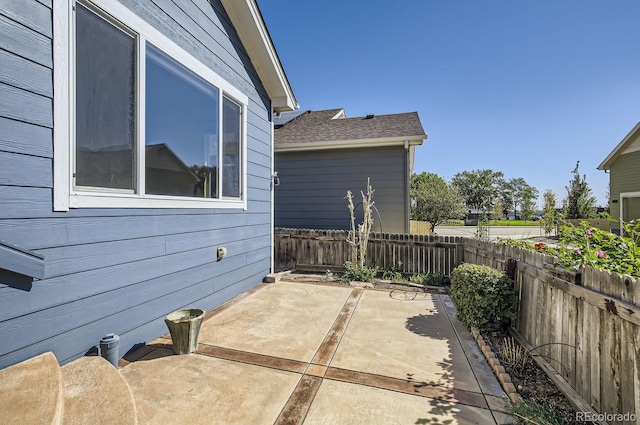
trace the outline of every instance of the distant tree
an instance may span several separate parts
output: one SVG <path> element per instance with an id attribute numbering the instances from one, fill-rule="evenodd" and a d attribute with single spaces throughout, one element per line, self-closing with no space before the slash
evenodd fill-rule
<path id="1" fill-rule="evenodd" d="M 479 210 L 491 210 L 493 205 L 499 198 L 500 192 L 500 188 L 503 184 L 503 173 L 494 171 L 489 169 L 466 171 L 458 173 L 452 178 L 452 185 L 456 187 L 463 196 L 467 208 Z"/>
<path id="2" fill-rule="evenodd" d="M 493 218 L 494 220 L 498 220 L 502 217 L 504 212 L 501 199 L 497 199 L 494 204 L 493 207 L 492 212 Z"/>
<path id="3" fill-rule="evenodd" d="M 546 189 L 543 195 L 543 213 L 542 224 L 546 235 L 550 234 L 554 230 L 557 223 L 556 198 L 555 194 L 549 189 Z"/>
<path id="4" fill-rule="evenodd" d="M 514 219 L 517 214 L 518 205 L 522 210 L 524 203 L 535 203 L 533 202 L 538 196 L 538 190 L 534 187 L 530 185 L 522 178 L 514 178 L 504 182 L 501 188 L 501 198 L 507 200 L 507 202 L 513 209 Z"/>
<path id="5" fill-rule="evenodd" d="M 527 197 L 522 201 L 521 206 L 521 219 L 525 221 L 532 221 L 535 213 L 535 203 L 534 203 L 532 198 Z"/>
<path id="6" fill-rule="evenodd" d="M 577 161 L 576 166 L 573 171 L 573 177 L 570 181 L 568 186 L 566 186 L 567 196 L 564 203 L 566 210 L 565 214 L 567 219 L 572 219 L 593 218 L 596 214 L 596 199 L 592 194 L 592 192 L 586 180 L 586 175 L 581 177 L 579 173 L 579 161 Z"/>
<path id="7" fill-rule="evenodd" d="M 411 178 L 411 196 L 416 200 L 415 207 L 412 208 L 412 219 L 429 222 L 431 232 L 433 232 L 436 226 L 443 223 L 447 220 L 461 218 L 465 212 L 465 205 L 462 197 L 458 190 L 453 185 L 449 184 L 441 177 L 436 174 L 424 172 L 420 174 L 413 174 Z"/>
<path id="8" fill-rule="evenodd" d="M 513 197 L 512 192 L 508 183 L 508 182 L 503 180 L 503 181 L 498 190 L 498 197 L 500 201 L 500 204 L 502 208 L 502 215 L 508 216 L 513 209 Z"/>
<path id="9" fill-rule="evenodd" d="M 522 216 L 522 220 L 532 220 L 534 215 L 538 196 L 538 191 L 535 187 L 527 185 L 519 194 L 519 201 L 521 206 Z"/>

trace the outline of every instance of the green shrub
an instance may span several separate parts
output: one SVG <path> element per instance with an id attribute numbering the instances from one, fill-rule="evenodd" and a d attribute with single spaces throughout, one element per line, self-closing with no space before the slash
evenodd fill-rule
<path id="1" fill-rule="evenodd" d="M 400 282 L 405 280 L 403 274 L 402 262 L 400 262 L 396 265 L 388 266 L 382 273 L 382 279 L 388 280 L 396 282 Z"/>
<path id="2" fill-rule="evenodd" d="M 363 266 L 361 267 L 349 261 L 345 262 L 345 271 L 342 275 L 340 279 L 345 282 L 356 281 L 367 282 L 371 282 L 376 276 L 378 272 L 378 267 L 373 267 Z"/>
<path id="3" fill-rule="evenodd" d="M 439 272 L 435 273 L 429 273 L 412 275 L 410 278 L 410 282 L 417 284 L 431 286 L 443 286 L 444 275 Z"/>
<path id="4" fill-rule="evenodd" d="M 505 274 L 490 267 L 466 263 L 454 268 L 451 277 L 451 296 L 457 310 L 458 318 L 470 328 L 475 327 L 481 330 L 486 330 L 496 326 L 508 326 L 510 320 L 515 318 L 514 308 L 516 299 L 512 282 Z"/>

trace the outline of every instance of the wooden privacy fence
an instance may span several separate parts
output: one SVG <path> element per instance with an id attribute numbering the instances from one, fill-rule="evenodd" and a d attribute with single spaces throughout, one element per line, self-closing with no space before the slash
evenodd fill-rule
<path id="1" fill-rule="evenodd" d="M 413 235 L 431 235 L 431 230 L 430 223 L 425 221 L 410 220 L 410 231 L 409 233 Z"/>
<path id="2" fill-rule="evenodd" d="M 514 326 L 526 341 L 535 348 L 533 353 L 543 356 L 559 376 L 599 413 L 613 415 L 636 414 L 636 423 L 640 424 L 640 315 L 640 280 L 587 267 L 577 274 L 554 268 L 554 258 L 544 254 L 516 247 L 472 239 L 372 233 L 368 249 L 368 264 L 384 268 L 401 263 L 405 273 L 440 272 L 449 276 L 452 269 L 463 262 L 487 265 L 505 271 L 509 262 L 512 269 L 515 260 L 515 289 L 518 295 L 517 317 Z M 350 258 L 350 248 L 346 241 L 348 231 L 295 229 L 275 229 L 275 249 L 276 265 L 281 268 L 310 265 L 320 269 L 343 266 Z M 624 423 L 610 416 L 610 423 Z"/>
<path id="3" fill-rule="evenodd" d="M 402 264 L 403 272 L 412 274 L 429 272 L 450 275 L 451 270 L 462 262 L 462 238 L 434 237 L 419 235 L 372 233 L 367 247 L 367 264 L 382 269 Z M 320 230 L 276 228 L 274 244 L 276 269 L 293 268 L 307 268 L 324 269 L 342 267 L 346 261 L 350 261 L 351 250 L 346 240 L 349 232 L 341 230 Z"/>
<path id="4" fill-rule="evenodd" d="M 466 239 L 464 243 L 464 261 L 479 264 L 484 264 L 504 271 L 507 259 L 517 260 L 517 271 L 515 285 L 519 301 L 515 328 L 533 347 L 540 347 L 533 352 L 542 355 L 555 370 L 589 404 L 598 412 L 604 414 L 631 414 L 640 415 L 640 280 L 587 267 L 579 274 L 573 274 L 553 268 L 553 258 L 543 254 L 515 247 Z M 609 423 L 624 423 L 611 415 Z"/>

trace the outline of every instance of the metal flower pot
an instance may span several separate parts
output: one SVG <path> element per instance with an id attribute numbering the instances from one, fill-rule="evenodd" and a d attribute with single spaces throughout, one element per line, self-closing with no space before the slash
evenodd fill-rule
<path id="1" fill-rule="evenodd" d="M 166 316 L 165 321 L 171 335 L 173 350 L 175 354 L 188 354 L 196 350 L 198 343 L 198 335 L 205 312 L 200 309 L 185 309 L 175 311 Z"/>

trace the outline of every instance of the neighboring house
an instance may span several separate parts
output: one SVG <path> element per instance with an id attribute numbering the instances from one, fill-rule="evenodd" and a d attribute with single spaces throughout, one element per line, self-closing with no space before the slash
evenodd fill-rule
<path id="1" fill-rule="evenodd" d="M 368 115 L 363 117 L 347 118 L 343 109 L 333 109 L 291 114 L 276 120 L 275 141 L 275 168 L 280 182 L 275 191 L 275 222 L 277 227 L 314 228 L 321 229 L 350 229 L 350 217 L 345 197 L 348 190 L 353 193 L 357 220 L 362 221 L 361 191 L 366 193 L 367 177 L 375 192 L 373 198 L 379 215 L 374 212 L 374 230 L 395 233 L 409 233 L 410 199 L 410 177 L 413 170 L 415 147 L 421 145 L 427 137 L 416 112 L 386 115 Z"/>
<path id="2" fill-rule="evenodd" d="M 609 189 L 610 193 L 610 213 L 612 217 L 625 222 L 640 218 L 640 121 L 622 140 L 597 168 L 609 173 L 610 177 Z"/>
<path id="3" fill-rule="evenodd" d="M 120 355 L 165 333 L 164 315 L 185 307 L 211 309 L 262 281 L 272 268 L 272 115 L 298 107 L 255 0 L 23 0 L 3 2 L 0 11 L 0 344 L 0 369 L 50 350 L 63 364 L 88 352 L 108 332 L 120 334 Z M 228 255 L 219 261 L 216 248 L 226 246 Z"/>

